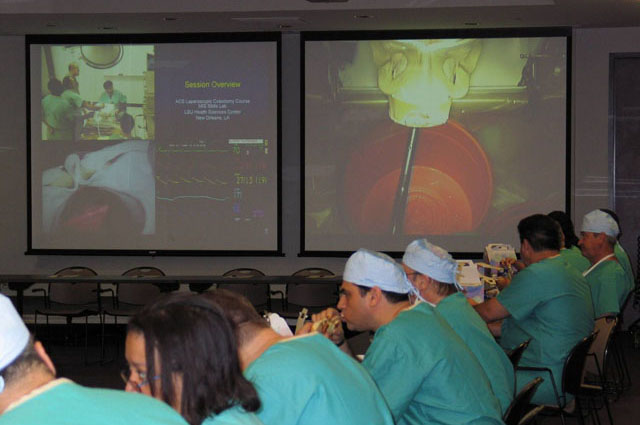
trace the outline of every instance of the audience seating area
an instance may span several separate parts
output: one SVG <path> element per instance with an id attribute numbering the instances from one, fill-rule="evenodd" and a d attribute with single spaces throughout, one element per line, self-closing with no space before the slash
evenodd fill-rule
<path id="1" fill-rule="evenodd" d="M 61 367 L 61 374 L 84 384 L 116 388 L 120 386 L 117 371 L 124 361 L 123 352 L 126 318 L 161 294 L 161 288 L 151 283 L 120 283 L 100 288 L 101 284 L 59 283 L 43 288 L 34 288 L 26 303 L 25 316 L 33 316 L 33 321 L 27 320 L 38 338 L 44 341 Z M 598 318 L 593 333 L 578 343 L 567 358 L 562 377 L 554 377 L 550 371 L 519 366 L 519 362 L 530 341 L 525 342 L 507 354 L 516 369 L 538 370 L 541 375 L 519 391 L 504 417 L 506 424 L 548 423 L 581 424 L 589 419 L 591 423 L 602 423 L 599 412 L 604 408 L 608 423 L 630 423 L 629 408 L 639 394 L 631 385 L 632 377 L 637 371 L 626 366 L 626 357 L 630 357 L 634 365 L 640 356 L 640 351 L 632 345 L 633 334 L 621 330 L 618 318 Z M 286 318 L 295 318 L 304 306 L 311 313 L 337 304 L 338 297 L 338 284 L 287 284 L 284 292 L 271 290 L 268 284 L 237 283 L 217 286 L 246 296 L 258 308 L 277 312 Z M 541 381 L 549 379 L 557 391 L 557 406 L 531 406 L 530 401 Z M 164 276 L 163 271 L 154 267 L 142 266 L 125 271 L 122 276 Z M 330 270 L 319 268 L 305 268 L 294 273 L 293 276 L 324 278 L 335 276 Z M 223 275 L 240 279 L 265 275 L 260 270 L 249 268 L 231 269 Z M 75 266 L 60 270 L 56 274 L 62 276 L 97 276 L 96 272 L 90 268 Z M 188 285 L 190 291 L 200 293 L 213 287 L 213 284 Z M 370 336 L 363 333 L 349 339 L 368 345 Z M 575 395 L 575 407 L 566 402 L 566 393 Z M 107 348 L 114 354 L 105 362 L 105 334 Z M 82 317 L 82 333 L 74 320 Z M 64 326 L 52 326 L 53 322 Z M 79 344 L 81 333 L 85 334 Z"/>

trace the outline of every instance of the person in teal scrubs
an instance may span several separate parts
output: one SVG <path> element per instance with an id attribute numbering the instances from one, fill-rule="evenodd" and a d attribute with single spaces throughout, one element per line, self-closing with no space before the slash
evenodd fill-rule
<path id="1" fill-rule="evenodd" d="M 568 264 L 576 268 L 581 273 L 587 270 L 591 265 L 588 259 L 582 255 L 582 253 L 578 245 L 579 238 L 575 234 L 574 226 L 569 216 L 565 212 L 559 211 L 553 211 L 547 215 L 559 223 L 562 231 L 563 241 L 560 254 Z"/>
<path id="2" fill-rule="evenodd" d="M 500 403 L 502 414 L 506 412 L 513 399 L 515 382 L 514 368 L 508 357 L 492 336 L 486 324 L 469 303 L 457 281 L 457 264 L 447 251 L 430 243 L 425 238 L 414 241 L 408 245 L 403 256 L 402 265 L 417 297 L 436 306 L 436 310 L 470 349 L 477 358 L 489 380 L 493 391 Z"/>
<path id="3" fill-rule="evenodd" d="M 146 396 L 114 390 L 83 387 L 68 380 L 55 378 L 55 368 L 40 342 L 33 339 L 8 297 L 0 294 L 0 424 L 5 425 L 82 425 L 86 424 L 105 425 L 119 424 L 124 425 L 186 425 L 185 421 L 175 410 L 163 403 Z"/>
<path id="4" fill-rule="evenodd" d="M 477 312 L 488 323 L 493 334 L 500 337 L 500 345 L 509 351 L 528 339 L 532 339 L 519 362 L 522 366 L 551 368 L 558 392 L 560 392 L 564 363 L 570 351 L 576 344 L 594 330 L 594 315 L 589 288 L 581 274 L 573 268 L 568 266 L 560 255 L 560 227 L 557 222 L 545 215 L 537 214 L 524 218 L 517 226 L 521 242 L 521 257 L 527 267 L 515 275 L 511 283 L 496 297 L 475 306 Z M 531 401 L 536 404 L 557 404 L 551 378 L 545 372 L 517 370 L 516 374 L 518 390 L 539 375 L 544 379 Z M 499 326 L 490 326 L 493 322 Z"/>
<path id="5" fill-rule="evenodd" d="M 264 425 L 254 413 L 262 406 L 254 386 L 242 375 L 234 333 L 231 325 L 219 307 L 198 296 L 192 295 L 174 294 L 146 306 L 129 320 L 125 351 L 125 356 L 129 366 L 124 376 L 127 391 L 139 392 L 163 401 L 182 415 L 190 425 Z"/>
<path id="6" fill-rule="evenodd" d="M 248 300 L 239 294 L 224 290 L 204 292 L 203 297 L 220 307 L 235 325 L 239 346 L 240 362 L 246 377 L 255 385 L 263 405 L 256 415 L 267 425 L 330 425 L 370 424 L 393 425 L 393 419 L 382 395 L 367 372 L 358 362 L 341 352 L 336 345 L 318 333 L 305 334 L 293 337 L 286 337 L 276 333 L 258 313 Z"/>
<path id="7" fill-rule="evenodd" d="M 114 89 L 112 80 L 106 80 L 103 84 L 104 91 L 98 100 L 99 103 L 107 104 L 111 104 L 115 105 L 116 109 L 116 118 L 119 120 L 126 111 L 127 101 L 127 97 L 121 92 L 115 89 Z"/>
<path id="8" fill-rule="evenodd" d="M 61 82 L 56 79 L 50 79 L 48 83 L 49 94 L 44 97 L 41 102 L 42 110 L 42 117 L 47 129 L 43 136 L 43 140 L 72 140 L 75 121 L 74 109 L 65 98 L 61 97 L 64 90 Z"/>
<path id="9" fill-rule="evenodd" d="M 500 405 L 492 390 L 491 385 L 482 367 L 467 346 L 440 315 L 433 306 L 423 302 L 411 305 L 408 294 L 410 285 L 400 265 L 386 255 L 361 248 L 349 258 L 345 267 L 338 309 L 343 320 L 351 331 L 375 331 L 373 342 L 366 352 L 362 364 L 368 370 L 384 396 L 397 425 L 438 424 L 502 424 Z M 334 341 L 344 338 L 343 326 L 339 326 L 326 335 Z M 337 315 L 337 310 L 331 309 L 313 317 L 314 321 Z M 351 352 L 345 343 L 341 348 L 346 352 Z"/>
<path id="10" fill-rule="evenodd" d="M 601 210 L 594 210 L 584 216 L 579 244 L 585 257 L 591 262 L 592 266 L 583 273 L 590 285 L 594 306 L 594 310 L 596 317 L 608 315 L 615 315 L 621 312 L 622 306 L 633 287 L 628 277 L 615 255 L 614 248 L 617 243 L 619 228 L 616 221 L 608 214 Z"/>

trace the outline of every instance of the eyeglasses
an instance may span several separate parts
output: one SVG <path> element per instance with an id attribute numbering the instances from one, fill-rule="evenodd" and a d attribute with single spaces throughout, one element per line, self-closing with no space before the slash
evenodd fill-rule
<path id="1" fill-rule="evenodd" d="M 131 381 L 131 371 L 129 367 L 121 369 L 120 375 L 125 384 L 126 385 L 131 384 L 139 393 L 143 387 L 150 384 L 150 382 L 155 381 L 161 377 L 158 375 L 151 377 L 147 377 L 147 374 L 144 372 L 136 372 L 141 382 L 135 382 Z"/>

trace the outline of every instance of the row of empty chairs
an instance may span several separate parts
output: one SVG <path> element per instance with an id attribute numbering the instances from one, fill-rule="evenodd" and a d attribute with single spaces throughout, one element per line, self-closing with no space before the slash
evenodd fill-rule
<path id="1" fill-rule="evenodd" d="M 34 293 L 42 293 L 42 304 L 35 308 L 34 317 L 36 332 L 38 332 L 39 318 L 43 316 L 48 326 L 50 316 L 63 317 L 69 325 L 74 319 L 83 318 L 85 327 L 84 346 L 85 363 L 87 359 L 89 317 L 95 316 L 99 317 L 101 327 L 102 351 L 104 358 L 104 325 L 107 317 L 113 317 L 114 324 L 118 325 L 118 318 L 131 316 L 140 308 L 158 296 L 161 291 L 160 287 L 151 283 L 117 283 L 114 289 L 102 289 L 98 283 L 49 283 L 47 290 L 42 288 L 34 289 Z M 272 297 L 280 297 L 281 308 L 277 311 L 286 318 L 295 318 L 304 306 L 312 313 L 327 307 L 336 305 L 338 293 L 336 284 L 286 284 L 285 293 L 281 291 L 271 291 L 270 285 L 253 283 L 231 283 L 217 285 L 222 288 L 242 294 L 259 310 L 266 309 L 273 312 L 271 301 Z M 157 267 L 137 267 L 123 272 L 123 276 L 132 276 L 149 277 L 166 275 Z M 57 272 L 56 276 L 98 276 L 95 271 L 88 267 L 75 266 L 65 268 Z M 266 275 L 262 272 L 252 268 L 238 268 L 227 271 L 223 276 L 242 279 Z M 322 268 L 307 268 L 295 272 L 292 276 L 309 277 L 331 277 L 335 275 L 330 271 Z M 190 289 L 195 292 L 202 292 L 212 287 L 214 284 L 189 284 Z M 110 299 L 103 298 L 103 294 L 110 294 Z"/>

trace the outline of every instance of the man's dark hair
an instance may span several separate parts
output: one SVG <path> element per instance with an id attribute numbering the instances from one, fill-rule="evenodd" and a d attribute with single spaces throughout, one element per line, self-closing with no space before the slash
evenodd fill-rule
<path id="1" fill-rule="evenodd" d="M 64 90 L 62 83 L 58 79 L 54 78 L 53 78 L 49 80 L 47 87 L 50 93 L 55 96 L 60 96 Z"/>
<path id="2" fill-rule="evenodd" d="M 36 351 L 34 345 L 34 339 L 31 335 L 24 349 L 17 358 L 0 372 L 0 376 L 4 379 L 6 386 L 10 385 L 14 382 L 18 382 L 26 376 L 32 371 L 39 369 L 43 371 L 51 373 L 53 378 L 53 374 Z"/>
<path id="3" fill-rule="evenodd" d="M 550 250 L 560 251 L 561 243 L 561 229 L 559 223 L 547 215 L 539 214 L 534 214 L 521 220 L 518 225 L 518 230 L 521 244 L 525 240 L 527 240 L 535 252 Z"/>
<path id="4" fill-rule="evenodd" d="M 103 83 L 103 87 L 106 91 L 106 89 L 110 89 L 113 88 L 113 84 L 111 80 L 107 80 Z"/>
<path id="5" fill-rule="evenodd" d="M 147 371 L 149 376 L 160 376 L 161 394 L 153 394 L 157 387 L 150 385 L 152 394 L 171 405 L 177 400 L 176 388 L 174 384 L 174 375 L 182 376 L 182 388 L 180 412 L 190 425 L 200 425 L 205 418 L 223 411 L 236 405 L 241 405 L 246 411 L 253 412 L 260 408 L 260 401 L 256 391 L 250 382 L 244 377 L 240 368 L 235 337 L 232 326 L 218 306 L 198 296 L 177 294 L 162 298 L 144 308 L 132 318 L 128 325 L 128 331 L 144 336 Z"/>
<path id="6" fill-rule="evenodd" d="M 135 125 L 134 120 L 134 118 L 129 114 L 124 113 L 126 114 L 123 114 L 119 121 L 120 121 L 120 126 L 124 134 L 130 134 Z"/>
<path id="7" fill-rule="evenodd" d="M 73 88 L 73 84 L 71 79 L 69 76 L 65 76 L 62 81 L 62 85 L 64 90 L 72 90 Z"/>
<path id="8" fill-rule="evenodd" d="M 618 241 L 621 237 L 622 233 L 622 231 L 619 218 L 615 212 L 609 209 L 601 208 L 599 210 L 611 216 L 614 220 L 617 223 L 619 232 L 617 236 Z"/>
<path id="9" fill-rule="evenodd" d="M 402 294 L 384 290 L 381 290 L 386 300 L 391 303 L 394 304 L 409 300 L 409 296 L 408 293 Z M 370 287 L 358 285 L 356 284 L 361 296 L 365 296 L 372 288 Z"/>
<path id="10" fill-rule="evenodd" d="M 251 339 L 256 331 L 270 327 L 268 323 L 255 309 L 248 299 L 240 294 L 224 289 L 214 289 L 203 293 L 202 296 L 209 302 L 216 304 L 223 312 L 234 328 L 238 343 L 241 347 L 247 340 Z"/>
<path id="11" fill-rule="evenodd" d="M 564 236 L 565 242 L 565 247 L 569 248 L 573 246 L 577 246 L 579 238 L 575 234 L 574 226 L 570 218 L 566 213 L 562 211 L 557 210 L 549 213 L 548 216 L 555 220 L 560 226 Z"/>

